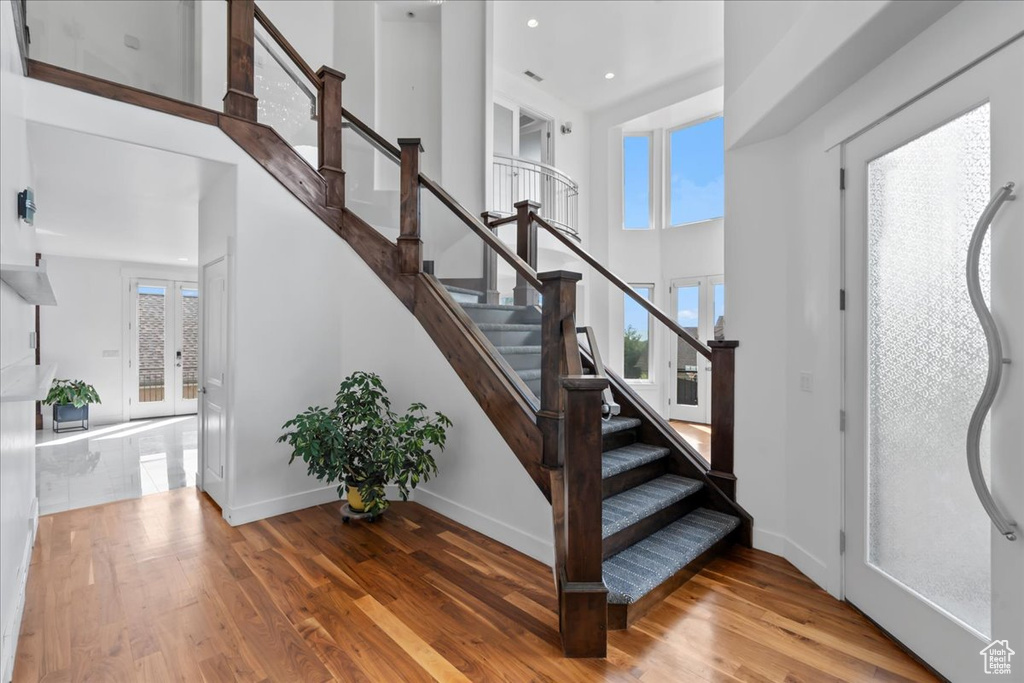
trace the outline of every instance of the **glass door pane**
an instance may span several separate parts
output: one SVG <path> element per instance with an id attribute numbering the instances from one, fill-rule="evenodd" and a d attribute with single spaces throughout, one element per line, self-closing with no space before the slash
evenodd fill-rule
<path id="1" fill-rule="evenodd" d="M 676 405 L 696 406 L 700 403 L 699 396 L 700 387 L 697 352 L 692 346 L 677 338 L 677 349 L 675 361 L 676 380 L 676 396 L 675 401 Z M 676 322 L 693 337 L 699 338 L 701 290 L 700 284 L 676 287 Z"/>
<path id="2" fill-rule="evenodd" d="M 139 285 L 137 289 L 136 312 L 137 336 L 138 392 L 137 401 L 142 404 L 164 402 L 166 394 L 167 377 L 165 373 L 167 316 L 166 311 L 167 287 Z"/>
<path id="3" fill-rule="evenodd" d="M 970 303 L 965 280 L 966 257 L 972 230 L 990 198 L 990 144 L 989 107 L 986 103 L 867 163 L 868 562 L 895 581 L 982 634 L 989 635 L 991 586 L 990 523 L 967 477 L 964 451 L 969 420 L 986 381 L 987 343 Z M 986 295 L 990 285 L 988 246 L 982 254 L 981 278 Z M 982 464 L 988 478 L 989 440 L 987 427 L 982 437 Z"/>

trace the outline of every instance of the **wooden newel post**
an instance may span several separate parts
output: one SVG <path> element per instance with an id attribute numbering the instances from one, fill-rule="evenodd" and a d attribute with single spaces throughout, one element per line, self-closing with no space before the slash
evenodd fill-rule
<path id="1" fill-rule="evenodd" d="M 711 441 L 711 469 L 708 474 L 730 499 L 736 500 L 736 478 L 734 472 L 734 420 L 735 398 L 735 351 L 739 341 L 730 340 L 717 341 L 713 340 L 707 343 L 712 352 L 711 421 L 712 428 Z"/>
<path id="2" fill-rule="evenodd" d="M 559 442 L 562 430 L 564 403 L 560 380 L 563 375 L 567 375 L 562 340 L 562 321 L 568 317 L 575 315 L 576 299 L 576 284 L 583 278 L 581 274 L 568 271 L 551 271 L 537 274 L 543 286 L 542 314 L 541 385 L 541 405 L 537 415 L 537 423 L 542 435 L 543 452 L 542 461 L 545 466 L 555 468 L 561 466 Z"/>
<path id="3" fill-rule="evenodd" d="M 514 204 L 517 214 L 517 255 L 534 269 L 537 269 L 537 227 L 530 216 L 531 212 L 539 212 L 540 204 L 531 200 L 524 200 Z M 517 273 L 516 284 L 514 290 L 514 305 L 538 305 L 538 294 L 526 281 L 521 275 Z"/>
<path id="4" fill-rule="evenodd" d="M 564 457 L 563 483 L 564 519 L 564 571 L 559 584 L 560 624 L 564 654 L 569 657 L 602 657 L 606 655 L 607 631 L 607 591 L 602 574 L 602 525 L 601 521 L 602 487 L 601 469 L 602 441 L 601 428 L 602 392 L 608 385 L 607 379 L 594 376 L 565 376 L 560 379 L 565 393 L 563 441 Z"/>
<path id="5" fill-rule="evenodd" d="M 317 72 L 321 85 L 317 104 L 318 118 L 318 150 L 319 172 L 325 179 L 327 192 L 327 207 L 343 209 L 345 205 L 345 174 L 343 167 L 342 125 L 343 121 L 342 106 L 342 85 L 346 75 L 323 65 Z"/>
<path id="6" fill-rule="evenodd" d="M 228 0 L 227 92 L 223 100 L 223 107 L 226 114 L 253 121 L 257 121 L 257 99 L 254 94 L 255 0 Z"/>
<path id="7" fill-rule="evenodd" d="M 398 249 L 399 269 L 402 274 L 418 274 L 422 267 L 422 245 L 420 216 L 421 212 L 419 174 L 419 154 L 424 151 L 419 138 L 403 138 L 398 140 L 401 153 L 400 200 L 400 234 L 398 238 Z"/>

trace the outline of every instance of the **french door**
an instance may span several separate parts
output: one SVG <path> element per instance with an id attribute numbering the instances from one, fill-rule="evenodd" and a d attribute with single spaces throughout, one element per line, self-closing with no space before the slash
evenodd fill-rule
<path id="1" fill-rule="evenodd" d="M 671 280 L 670 290 L 677 324 L 703 343 L 713 339 L 724 339 L 724 280 L 722 276 L 701 277 Z M 676 337 L 674 343 L 669 344 L 670 357 L 669 366 L 674 376 L 670 384 L 670 394 L 669 411 L 671 419 L 708 424 L 710 420 L 710 382 L 711 364 L 691 346 Z"/>
<path id="2" fill-rule="evenodd" d="M 1019 40 L 845 145 L 844 253 L 847 302 L 845 321 L 845 525 L 844 590 L 849 600 L 952 682 L 985 680 L 988 673 L 1000 673 L 1000 680 L 1024 680 L 1024 480 L 1024 200 L 1008 201 L 1007 183 L 1024 184 L 1024 39 Z M 989 306 L 995 323 L 987 331 L 980 322 Z M 999 385 L 986 418 L 984 397 L 991 393 Z"/>
<path id="3" fill-rule="evenodd" d="M 189 414 L 197 412 L 198 363 L 199 291 L 196 283 L 153 279 L 132 279 L 130 290 L 131 301 L 130 326 L 132 347 L 129 365 L 131 381 L 131 394 L 129 398 L 130 419 Z"/>

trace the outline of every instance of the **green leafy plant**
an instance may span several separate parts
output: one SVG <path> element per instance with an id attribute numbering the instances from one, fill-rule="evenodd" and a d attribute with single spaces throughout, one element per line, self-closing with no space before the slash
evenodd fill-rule
<path id="1" fill-rule="evenodd" d="M 386 509 L 385 485 L 394 483 L 404 501 L 416 486 L 438 472 L 431 449 L 444 450 L 450 419 L 438 411 L 429 416 L 425 404 L 415 402 L 403 416 L 393 412 L 386 388 L 377 374 L 359 371 L 346 378 L 341 384 L 332 407 L 311 407 L 285 423 L 281 429 L 288 430 L 277 440 L 292 447 L 289 464 L 299 457 L 306 463 L 309 474 L 326 483 L 338 482 L 339 497 L 344 496 L 346 486 L 353 486 L 358 490 L 366 512 L 377 514 Z"/>
<path id="2" fill-rule="evenodd" d="M 80 408 L 88 404 L 100 404 L 101 402 L 97 392 L 93 386 L 80 380 L 56 379 L 51 386 L 48 394 L 43 403 L 47 405 L 72 405 L 76 408 Z"/>

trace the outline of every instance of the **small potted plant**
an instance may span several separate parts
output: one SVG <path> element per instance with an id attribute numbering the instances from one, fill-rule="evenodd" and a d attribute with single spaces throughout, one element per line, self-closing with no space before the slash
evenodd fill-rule
<path id="1" fill-rule="evenodd" d="M 89 404 L 101 404 L 98 394 L 93 386 L 80 380 L 58 379 L 53 382 L 48 394 L 43 403 L 53 406 L 53 431 L 58 432 L 81 429 L 88 430 Z M 69 422 L 79 422 L 79 427 L 61 429 L 60 424 Z"/>
<path id="2" fill-rule="evenodd" d="M 391 484 L 396 486 L 402 499 L 407 500 L 410 491 L 438 472 L 431 448 L 443 451 L 451 421 L 439 411 L 429 415 L 425 405 L 415 402 L 403 416 L 395 413 L 380 377 L 373 373 L 358 371 L 346 378 L 341 384 L 332 407 L 311 407 L 282 425 L 287 432 L 278 439 L 292 448 L 289 464 L 299 457 L 306 462 L 309 474 L 326 483 L 338 483 L 338 496 L 347 498 L 350 511 L 377 517 L 388 507 L 384 486 Z"/>

